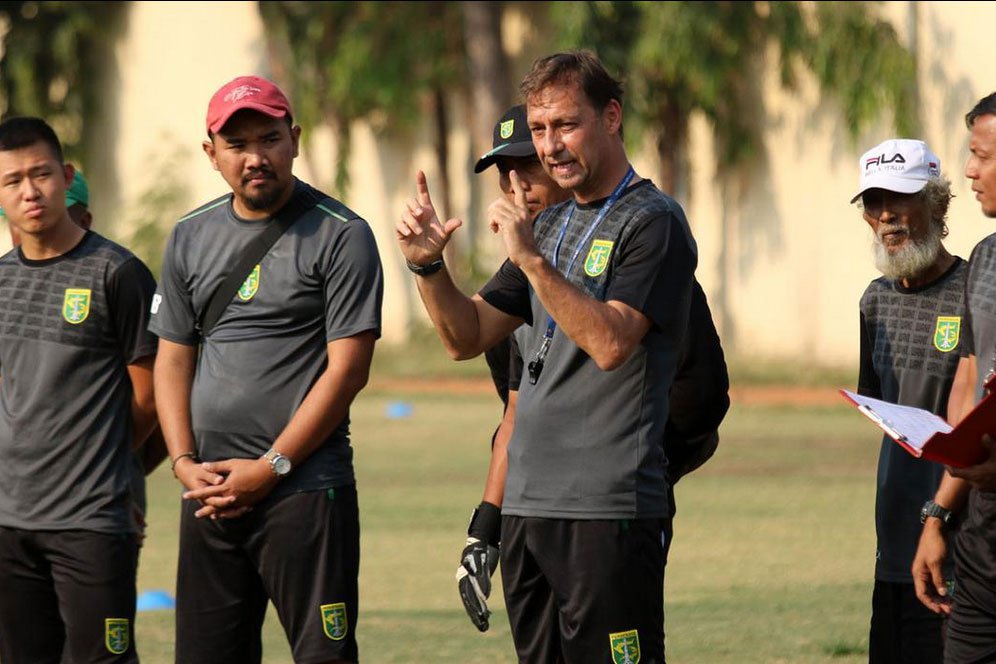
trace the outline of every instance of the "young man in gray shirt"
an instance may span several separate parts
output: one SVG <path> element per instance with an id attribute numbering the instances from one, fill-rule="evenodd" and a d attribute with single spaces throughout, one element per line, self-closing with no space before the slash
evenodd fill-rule
<path id="1" fill-rule="evenodd" d="M 4 664 L 78 662 L 138 662 L 134 641 L 136 539 L 130 488 L 132 450 L 143 442 L 156 422 L 151 375 L 157 340 L 146 329 L 155 283 L 147 267 L 127 250 L 75 224 L 66 209 L 66 189 L 73 177 L 73 167 L 65 164 L 58 138 L 45 122 L 37 118 L 12 118 L 0 125 L 0 201 L 6 217 L 19 232 L 21 244 L 0 259 L 0 452 L 5 460 L 0 469 L 0 658 Z"/>
<path id="2" fill-rule="evenodd" d="M 931 611 L 948 615 L 945 646 L 945 662 L 996 662 L 996 531 L 996 446 L 987 435 L 980 442 L 986 453 L 982 462 L 966 468 L 948 468 L 933 500 L 935 509 L 926 515 L 913 567 L 913 575 L 918 597 Z M 991 386 L 988 382 L 996 366 L 996 233 L 980 240 L 970 256 L 965 293 L 965 317 L 959 362 L 949 399 L 949 422 L 955 426 L 972 410 Z M 964 118 L 971 133 L 965 174 L 985 216 L 996 219 L 996 92 L 979 100 Z M 955 591 L 952 598 L 947 582 L 951 577 L 945 570 L 951 548 L 954 554 Z M 950 529 L 952 517 L 958 521 L 957 531 Z"/>
<path id="3" fill-rule="evenodd" d="M 358 658 L 356 640 L 359 527 L 348 413 L 351 402 L 365 384 L 381 322 L 382 272 L 373 235 L 366 222 L 342 204 L 294 178 L 292 169 L 300 135 L 285 95 L 269 80 L 250 76 L 235 79 L 216 91 L 208 106 L 206 154 L 233 191 L 185 216 L 175 227 L 166 247 L 160 286 L 153 306 L 151 328 L 162 340 L 155 375 L 162 426 L 177 477 L 184 487 L 177 587 L 177 662 L 250 664 L 261 661 L 260 631 L 268 599 L 274 602 L 297 662 L 355 662 Z M 250 272 L 210 330 L 201 327 L 209 301 L 252 241 L 280 220 L 294 220 Z"/>

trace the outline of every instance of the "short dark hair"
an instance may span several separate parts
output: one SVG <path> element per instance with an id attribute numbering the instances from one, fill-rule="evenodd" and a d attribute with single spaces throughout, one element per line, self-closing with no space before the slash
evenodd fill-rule
<path id="1" fill-rule="evenodd" d="M 0 151 L 10 151 L 28 147 L 37 143 L 44 143 L 49 147 L 60 164 L 64 162 L 63 150 L 60 140 L 50 125 L 41 118 L 35 117 L 22 116 L 10 118 L 0 123 Z"/>
<path id="2" fill-rule="evenodd" d="M 601 112 L 614 99 L 622 106 L 623 98 L 623 86 L 621 82 L 610 75 L 596 55 L 591 50 L 575 50 L 555 54 L 537 59 L 520 84 L 520 92 L 526 101 L 543 89 L 554 84 L 578 84 L 597 111 Z"/>
<path id="3" fill-rule="evenodd" d="M 985 115 L 996 115 L 996 91 L 979 100 L 976 104 L 965 116 L 965 121 L 968 128 L 971 129 L 978 118 Z"/>

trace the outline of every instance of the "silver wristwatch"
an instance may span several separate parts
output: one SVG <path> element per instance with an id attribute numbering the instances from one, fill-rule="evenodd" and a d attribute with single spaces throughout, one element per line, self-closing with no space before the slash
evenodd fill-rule
<path id="1" fill-rule="evenodd" d="M 272 472 L 279 477 L 284 477 L 289 474 L 292 468 L 292 464 L 289 458 L 279 453 L 275 449 L 271 448 L 262 457 L 269 462 Z"/>

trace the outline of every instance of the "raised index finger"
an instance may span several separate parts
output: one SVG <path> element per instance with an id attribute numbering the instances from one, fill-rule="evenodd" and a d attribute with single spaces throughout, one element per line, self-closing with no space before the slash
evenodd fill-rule
<path id="1" fill-rule="evenodd" d="M 417 198 L 419 203 L 424 206 L 430 206 L 432 205 L 426 177 L 423 171 L 419 170 L 417 173 L 416 181 L 417 189 Z"/>
<path id="2" fill-rule="evenodd" d="M 511 170 L 509 174 L 510 178 L 510 182 L 513 192 L 513 199 L 516 206 L 523 209 L 528 209 L 526 195 L 522 187 L 521 182 L 515 170 Z"/>

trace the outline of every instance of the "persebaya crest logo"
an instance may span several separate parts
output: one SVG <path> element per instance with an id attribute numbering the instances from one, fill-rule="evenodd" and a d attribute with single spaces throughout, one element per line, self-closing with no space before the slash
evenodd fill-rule
<path id="1" fill-rule="evenodd" d="M 91 289 L 74 289 L 70 288 L 65 290 L 62 312 L 64 319 L 71 324 L 79 324 L 85 321 L 90 311 L 91 297 Z"/>
<path id="2" fill-rule="evenodd" d="M 961 317 L 953 316 L 940 316 L 937 318 L 934 335 L 934 345 L 940 352 L 949 352 L 955 349 L 959 342 Z"/>
<path id="3" fill-rule="evenodd" d="M 515 119 L 511 119 L 500 123 L 499 134 L 502 139 L 507 139 L 511 137 L 513 133 Z"/>
<path id="4" fill-rule="evenodd" d="M 323 622 L 323 628 L 325 633 L 330 639 L 338 641 L 343 639 L 346 635 L 348 631 L 346 608 L 345 603 L 335 603 L 320 606 Z"/>
<path id="5" fill-rule="evenodd" d="M 243 301 L 248 301 L 256 294 L 259 288 L 260 280 L 260 265 L 257 264 L 246 278 L 238 292 L 238 297 Z"/>
<path id="6" fill-rule="evenodd" d="M 640 647 L 637 629 L 618 633 L 610 633 L 610 648 L 614 664 L 637 664 L 640 660 Z"/>
<path id="7" fill-rule="evenodd" d="M 116 618 L 107 618 L 105 621 L 105 646 L 110 653 L 117 655 L 125 653 L 128 649 L 130 642 L 129 622 L 128 619 Z"/>
<path id="8" fill-rule="evenodd" d="M 596 277 L 602 274 L 606 270 L 614 243 L 615 242 L 606 240 L 595 240 L 592 244 L 584 265 L 585 274 L 591 277 Z"/>

